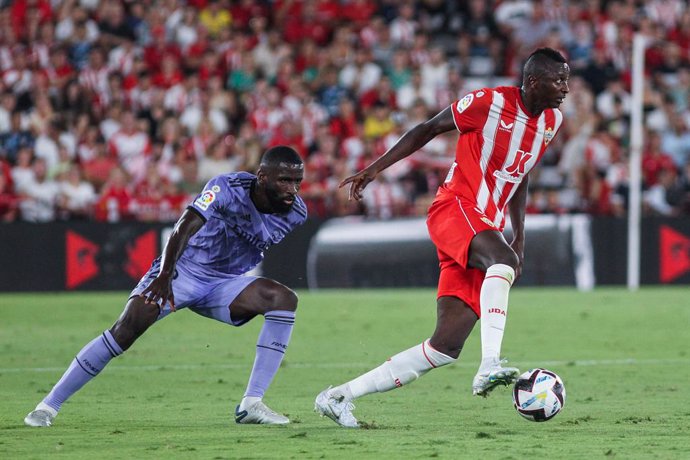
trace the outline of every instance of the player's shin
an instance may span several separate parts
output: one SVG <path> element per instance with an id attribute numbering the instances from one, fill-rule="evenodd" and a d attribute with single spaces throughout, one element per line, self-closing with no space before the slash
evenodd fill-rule
<path id="1" fill-rule="evenodd" d="M 480 292 L 482 361 L 479 369 L 480 373 L 488 369 L 499 360 L 506 321 L 508 306 L 509 292 L 515 277 L 514 269 L 508 265 L 502 264 L 496 264 L 488 267 Z"/>
<path id="2" fill-rule="evenodd" d="M 295 311 L 277 310 L 269 312 L 264 315 L 265 321 L 257 341 L 255 360 L 245 394 L 239 408 L 240 411 L 244 410 L 254 402 L 263 398 L 265 392 L 271 383 L 283 359 L 289 343 L 294 323 Z"/>
<path id="3" fill-rule="evenodd" d="M 455 359 L 440 352 L 431 347 L 428 339 L 420 344 L 395 355 L 378 367 L 334 389 L 335 392 L 340 392 L 348 399 L 354 399 L 375 392 L 385 392 L 412 382 L 432 369 L 455 362 Z"/>
<path id="4" fill-rule="evenodd" d="M 121 348 L 116 342 L 110 332 L 107 329 L 104 333 L 94 339 L 81 349 L 69 367 L 40 405 L 46 405 L 57 413 L 65 401 L 98 374 L 108 363 L 111 359 L 118 356 L 123 352 Z"/>

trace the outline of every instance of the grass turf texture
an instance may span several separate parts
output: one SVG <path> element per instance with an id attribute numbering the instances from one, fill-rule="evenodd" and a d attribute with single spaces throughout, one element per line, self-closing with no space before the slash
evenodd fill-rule
<path id="1" fill-rule="evenodd" d="M 479 359 L 479 329 L 478 324 L 456 365 L 434 371 L 408 387 L 359 399 L 355 413 L 368 429 L 346 430 L 312 412 L 314 396 L 328 385 L 341 383 L 381 363 L 384 359 L 428 337 L 435 324 L 434 290 L 332 291 L 302 294 L 292 342 L 284 364 L 264 400 L 273 408 L 290 416 L 293 423 L 286 427 L 236 426 L 230 414 L 242 395 L 254 357 L 254 346 L 261 320 L 236 329 L 182 310 L 154 326 L 127 352 L 66 403 L 51 429 L 24 428 L 23 418 L 55 383 L 79 348 L 113 323 L 120 312 L 126 293 L 0 295 L 0 458 L 207 458 L 520 458 L 539 456 L 553 458 L 688 458 L 688 433 L 690 429 L 690 355 L 690 307 L 687 288 L 647 288 L 636 293 L 606 288 L 583 294 L 567 289 L 513 289 L 504 351 L 519 368 L 546 367 L 558 373 L 565 382 L 568 398 L 563 412 L 547 423 L 526 422 L 513 410 L 509 390 L 501 387 L 486 399 L 471 396 L 471 382 Z"/>

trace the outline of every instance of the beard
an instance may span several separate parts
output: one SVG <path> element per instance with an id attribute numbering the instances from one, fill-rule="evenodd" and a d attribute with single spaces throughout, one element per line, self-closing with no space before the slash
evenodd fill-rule
<path id="1" fill-rule="evenodd" d="M 272 208 L 274 212 L 283 214 L 287 213 L 292 209 L 294 202 L 288 204 L 283 201 L 290 196 L 288 195 L 280 195 L 277 191 L 273 190 L 267 190 L 267 197 Z"/>

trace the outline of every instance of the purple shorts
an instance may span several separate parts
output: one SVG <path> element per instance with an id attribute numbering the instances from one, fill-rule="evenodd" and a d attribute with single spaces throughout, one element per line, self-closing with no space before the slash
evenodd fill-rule
<path id="1" fill-rule="evenodd" d="M 258 277 L 245 275 L 232 276 L 226 275 L 219 277 L 201 277 L 192 273 L 180 260 L 176 266 L 176 270 L 172 285 L 176 309 L 188 308 L 198 314 L 238 327 L 246 322 L 241 320 L 235 321 L 231 317 L 230 305 L 241 292 Z M 141 294 L 155 278 L 160 270 L 160 257 L 153 261 L 152 266 L 131 292 L 130 298 Z M 172 312 L 170 304 L 166 303 L 160 310 L 158 321 Z"/>

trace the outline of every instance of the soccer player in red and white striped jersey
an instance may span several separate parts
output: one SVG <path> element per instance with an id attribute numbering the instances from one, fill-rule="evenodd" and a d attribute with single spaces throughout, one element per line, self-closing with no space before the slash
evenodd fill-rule
<path id="1" fill-rule="evenodd" d="M 456 361 L 465 342 L 477 320 L 481 317 L 482 362 L 472 384 L 474 395 L 485 396 L 499 384 L 509 385 L 519 374 L 519 369 L 503 366 L 500 353 L 507 313 L 509 290 L 521 271 L 524 252 L 524 222 L 529 172 L 539 161 L 561 126 L 562 115 L 558 108 L 568 93 L 569 66 L 561 53 L 549 48 L 540 48 L 529 56 L 524 66 L 522 86 L 479 89 L 454 102 L 431 119 L 416 126 L 406 133 L 383 155 L 363 170 L 344 180 L 340 186 L 350 184 L 350 198 L 361 199 L 364 188 L 383 170 L 417 151 L 438 135 L 455 129 L 459 131 L 455 160 L 428 213 L 427 224 L 431 238 L 436 246 L 441 268 L 437 296 L 437 326 L 431 338 L 394 356 L 378 367 L 342 385 L 326 390 L 317 396 L 315 409 L 346 428 L 359 426 L 352 412 L 352 400 L 370 393 L 387 391 L 410 383 L 430 370 Z M 510 216 L 514 239 L 509 243 L 502 236 L 507 211 Z"/>

